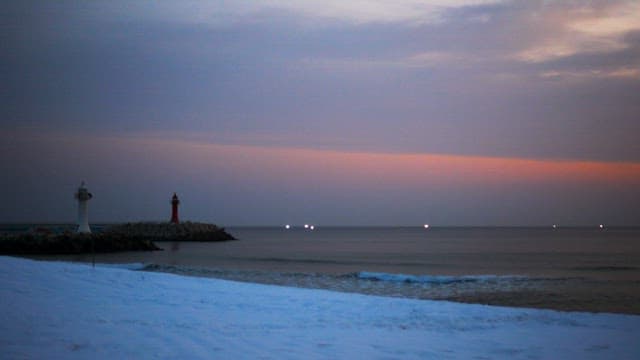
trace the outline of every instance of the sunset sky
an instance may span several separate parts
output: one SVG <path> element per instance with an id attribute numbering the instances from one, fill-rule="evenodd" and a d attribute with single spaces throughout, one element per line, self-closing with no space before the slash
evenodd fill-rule
<path id="1" fill-rule="evenodd" d="M 0 117 L 0 222 L 73 222 L 76 217 L 75 190 L 83 179 L 94 196 L 90 203 L 90 222 L 169 220 L 171 196 L 175 190 L 181 198 L 181 218 L 225 225 L 274 225 L 311 223 L 321 225 L 586 225 L 640 225 L 640 1 L 361 0 L 268 0 L 264 1 L 104 1 L 16 1 L 0 3 L 0 72 L 1 76 Z"/>

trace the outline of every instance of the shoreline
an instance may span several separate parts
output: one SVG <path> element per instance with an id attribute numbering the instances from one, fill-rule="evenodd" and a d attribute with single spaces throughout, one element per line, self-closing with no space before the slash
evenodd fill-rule
<path id="1" fill-rule="evenodd" d="M 456 229 L 332 229 L 321 227 L 314 231 L 275 229 L 229 229 L 240 241 L 209 243 L 185 242 L 156 242 L 164 251 L 96 254 L 96 263 L 133 263 L 156 264 L 160 271 L 264 284 L 269 284 L 416 299 L 445 300 L 468 303 L 575 311 L 640 314 L 640 254 L 636 248 L 639 231 L 621 232 L 592 230 L 528 231 L 508 229 L 464 230 Z M 37 256 L 33 258 L 91 262 L 91 257 L 83 255 Z M 383 273 L 382 278 L 358 278 L 358 273 Z"/>
<path id="2" fill-rule="evenodd" d="M 345 293 L 422 300 L 451 301 L 457 303 L 485 305 L 529 309 L 542 309 L 569 312 L 583 312 L 633 315 L 640 316 L 640 299 L 623 292 L 615 291 L 619 285 L 603 281 L 585 284 L 575 290 L 573 283 L 570 289 L 564 284 L 553 279 L 543 280 L 532 279 L 533 285 L 519 280 L 514 283 L 494 284 L 490 282 L 468 283 L 463 282 L 452 285 L 437 285 L 422 288 L 420 284 L 388 283 L 381 281 L 360 279 L 356 273 L 332 275 L 315 273 L 270 271 L 253 269 L 191 267 L 148 263 L 140 263 L 140 268 L 136 265 L 134 270 L 152 273 L 165 273 L 187 277 L 219 279 L 252 284 L 270 285 L 306 289 L 318 289 Z M 26 259 L 49 262 L 91 264 L 85 259 L 73 260 L 66 256 L 20 256 Z M 97 263 L 100 267 L 126 267 L 131 262 Z M 505 291 L 504 286 L 510 289 Z"/>
<path id="3" fill-rule="evenodd" d="M 568 291 L 559 284 L 555 287 L 543 286 L 533 289 L 525 287 L 511 290 L 496 289 L 492 291 L 474 290 L 473 285 L 445 291 L 456 295 L 439 295 L 437 290 L 433 293 L 416 291 L 400 295 L 398 288 L 392 285 L 388 288 L 374 286 L 382 282 L 352 279 L 355 274 L 343 274 L 336 277 L 312 273 L 291 273 L 284 277 L 274 276 L 274 272 L 255 270 L 184 268 L 149 264 L 139 271 L 167 273 L 183 276 L 211 278 L 257 284 L 281 286 L 308 289 L 319 289 L 347 293 L 409 299 L 447 301 L 459 303 L 521 308 L 554 310 L 558 311 L 620 314 L 640 316 L 640 300 L 625 293 L 606 293 L 606 289 L 591 289 L 589 285 L 577 290 Z M 360 282 L 362 286 L 353 287 L 351 282 Z M 602 287 L 612 286 L 604 282 L 599 282 Z"/>

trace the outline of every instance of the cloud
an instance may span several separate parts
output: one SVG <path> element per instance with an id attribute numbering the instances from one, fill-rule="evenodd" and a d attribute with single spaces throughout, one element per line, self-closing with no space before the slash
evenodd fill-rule
<path id="1" fill-rule="evenodd" d="M 541 63 L 581 54 L 587 54 L 610 53 L 626 49 L 629 45 L 624 38 L 626 34 L 640 30 L 640 4 L 635 1 L 615 1 L 600 5 L 588 5 L 565 7 L 567 4 L 552 2 L 548 5 L 543 5 L 538 12 L 534 12 L 529 19 L 533 24 L 538 25 L 541 36 L 524 48 L 513 55 L 515 59 L 528 63 Z"/>
<path id="2" fill-rule="evenodd" d="M 538 76 L 549 79 L 576 80 L 608 79 L 623 79 L 640 80 L 640 69 L 627 67 L 620 68 L 607 70 L 593 70 L 571 71 L 553 71 L 553 70 L 541 72 Z"/>
<path id="3" fill-rule="evenodd" d="M 636 30 L 640 30 L 640 4 L 636 1 L 628 1 L 614 5 L 602 14 L 592 9 L 582 9 L 587 16 L 581 17 L 568 23 L 569 28 L 576 31 L 598 37 L 617 36 Z"/>
<path id="4" fill-rule="evenodd" d="M 437 0 L 433 1 L 415 0 L 388 1 L 382 0 L 360 0 L 350 1 L 332 0 L 328 1 L 324 0 L 301 1 L 289 0 L 273 0 L 267 2 L 271 6 L 284 9 L 292 10 L 310 17 L 332 18 L 357 24 L 399 22 L 416 24 L 437 22 L 442 20 L 442 13 L 450 9 L 462 7 L 496 3 L 496 0 Z"/>
<path id="5" fill-rule="evenodd" d="M 610 52 L 622 50 L 626 48 L 625 44 L 613 39 L 589 39 L 578 41 L 574 39 L 563 40 L 556 39 L 548 42 L 542 45 L 537 45 L 519 52 L 514 56 L 518 60 L 529 63 L 541 63 L 584 53 L 591 53 L 593 54 Z"/>
<path id="6" fill-rule="evenodd" d="M 248 144 L 309 144 L 315 148 L 352 149 L 516 156 L 535 158 L 640 159 L 640 149 L 633 135 L 638 133 L 640 46 L 635 29 L 633 2 L 432 2 L 439 6 L 437 11 L 416 1 L 386 2 L 321 2 L 266 1 L 262 2 L 157 2 L 158 7 L 141 2 L 99 3 L 51 3 L 15 12 L 26 16 L 12 18 L 5 56 L 0 61 L 9 95 L 1 100 L 4 128 L 27 124 L 80 131 L 211 131 L 235 134 Z"/>
<path id="7" fill-rule="evenodd" d="M 443 15 L 447 10 L 465 7 L 499 3 L 502 0 L 399 0 L 395 1 L 377 0 L 354 0 L 350 1 L 334 0 L 308 0 L 304 1 L 290 0 L 265 0 L 252 2 L 236 1 L 201 2 L 197 1 L 181 2 L 164 2 L 154 3 L 152 8 L 140 3 L 124 6 L 120 4 L 112 8 L 118 13 L 125 9 L 129 11 L 134 10 L 146 16 L 152 16 L 168 20 L 217 26 L 249 22 L 259 21 L 262 15 L 280 12 L 301 16 L 317 25 L 329 20 L 343 22 L 351 24 L 394 23 L 423 24 L 443 21 Z M 481 17 L 477 20 L 486 21 L 485 17 Z"/>
<path id="8" fill-rule="evenodd" d="M 469 60 L 464 58 L 464 56 L 450 52 L 438 51 L 428 51 L 412 55 L 405 59 L 404 63 L 409 66 L 422 67 L 431 67 L 447 65 L 450 66 L 454 64 Z"/>
<path id="9" fill-rule="evenodd" d="M 636 67 L 638 46 L 629 36 L 640 29 L 640 3 L 625 1 L 583 3 L 548 2 L 512 2 L 455 8 L 451 7 L 442 12 L 444 21 L 437 23 L 424 23 L 409 30 L 398 30 L 398 26 L 385 26 L 378 24 L 369 24 L 365 28 L 391 36 L 381 36 L 377 46 L 371 40 L 337 54 L 324 53 L 297 59 L 306 67 L 324 70 L 346 72 L 436 69 L 439 74 L 452 74 L 463 72 L 465 77 L 479 77 L 498 79 L 529 79 L 544 73 L 546 77 L 553 73 L 572 73 L 586 79 L 588 74 L 598 74 L 598 78 L 617 79 L 635 79 L 633 72 L 624 69 Z M 387 52 L 371 51 L 375 46 L 386 47 Z M 354 28 L 344 28 L 346 34 Z"/>
<path id="10" fill-rule="evenodd" d="M 330 71 L 378 71 L 387 69 L 420 68 L 424 68 L 451 67 L 455 65 L 461 65 L 465 63 L 470 63 L 472 59 L 467 59 L 462 55 L 454 53 L 439 51 L 427 51 L 402 57 L 388 58 L 305 58 L 300 61 L 302 66 Z"/>

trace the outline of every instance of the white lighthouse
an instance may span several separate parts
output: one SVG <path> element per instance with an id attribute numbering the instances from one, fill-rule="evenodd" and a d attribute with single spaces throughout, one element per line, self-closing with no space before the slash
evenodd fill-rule
<path id="1" fill-rule="evenodd" d="M 75 197 L 78 201 L 78 233 L 91 233 L 91 231 L 88 222 L 88 200 L 92 198 L 92 194 L 88 192 L 83 181 L 78 189 L 77 194 L 76 192 Z"/>

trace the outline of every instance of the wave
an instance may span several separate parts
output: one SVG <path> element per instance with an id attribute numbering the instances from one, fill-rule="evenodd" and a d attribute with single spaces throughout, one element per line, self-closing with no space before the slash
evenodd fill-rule
<path id="1" fill-rule="evenodd" d="M 529 278 L 524 276 L 510 275 L 474 275 L 456 276 L 434 275 L 420 275 L 398 274 L 371 272 L 360 272 L 356 274 L 357 278 L 364 280 L 379 281 L 403 283 L 430 284 L 445 284 L 460 283 L 481 282 L 485 282 L 507 280 L 529 280 Z"/>
<path id="2" fill-rule="evenodd" d="M 303 258 L 299 259 L 295 258 L 289 258 L 267 257 L 264 258 L 260 257 L 250 257 L 248 258 L 234 258 L 237 260 L 243 260 L 263 262 L 282 263 L 289 263 L 312 264 L 324 264 L 337 265 L 354 264 L 358 264 L 362 262 L 356 261 L 346 261 L 327 259 L 311 259 Z"/>
<path id="3" fill-rule="evenodd" d="M 103 268 L 113 268 L 129 270 L 143 270 L 148 266 L 142 263 L 124 263 L 120 264 L 114 263 L 113 264 L 109 263 L 96 263 L 95 266 Z"/>
<path id="4" fill-rule="evenodd" d="M 386 295 L 402 293 L 408 297 L 421 297 L 413 292 L 419 288 L 423 290 L 428 289 L 434 290 L 451 286 L 464 285 L 474 288 L 478 286 L 494 289 L 513 289 L 531 286 L 542 283 L 576 281 L 585 281 L 580 277 L 533 277 L 521 275 L 471 275 L 457 276 L 435 275 L 416 275 L 365 271 L 340 274 L 329 274 L 310 272 L 287 272 L 246 269 L 219 269 L 157 264 L 147 264 L 141 270 L 145 271 L 170 273 L 186 276 L 206 277 L 245 282 L 312 288 L 321 288 L 340 291 L 353 291 L 371 294 Z"/>
<path id="5" fill-rule="evenodd" d="M 290 273 L 283 273 L 271 271 L 254 270 L 228 269 L 210 268 L 200 267 L 182 266 L 163 264 L 157 264 L 153 263 L 145 265 L 141 270 L 144 271 L 170 273 L 180 275 L 204 277 L 210 277 L 224 279 L 228 279 L 244 281 L 248 281 L 263 278 L 267 278 L 271 279 L 281 276 L 310 276 L 314 274 Z"/>
<path id="6" fill-rule="evenodd" d="M 359 266 L 364 268 L 381 264 L 377 261 L 370 261 L 362 259 L 346 259 L 300 258 L 261 257 L 231 257 L 227 259 L 239 261 L 282 263 L 285 264 L 310 264 L 333 265 L 340 265 Z M 442 266 L 442 264 L 435 263 L 415 262 L 385 262 L 384 265 L 389 266 L 423 266 L 427 265 L 436 266 Z"/>
<path id="7" fill-rule="evenodd" d="M 144 271 L 159 272 L 163 272 L 177 274 L 181 275 L 198 276 L 202 276 L 217 277 L 229 273 L 233 273 L 233 271 L 229 271 L 217 269 L 202 268 L 198 267 L 180 266 L 164 264 L 158 264 L 153 263 L 145 265 L 141 270 Z"/>

